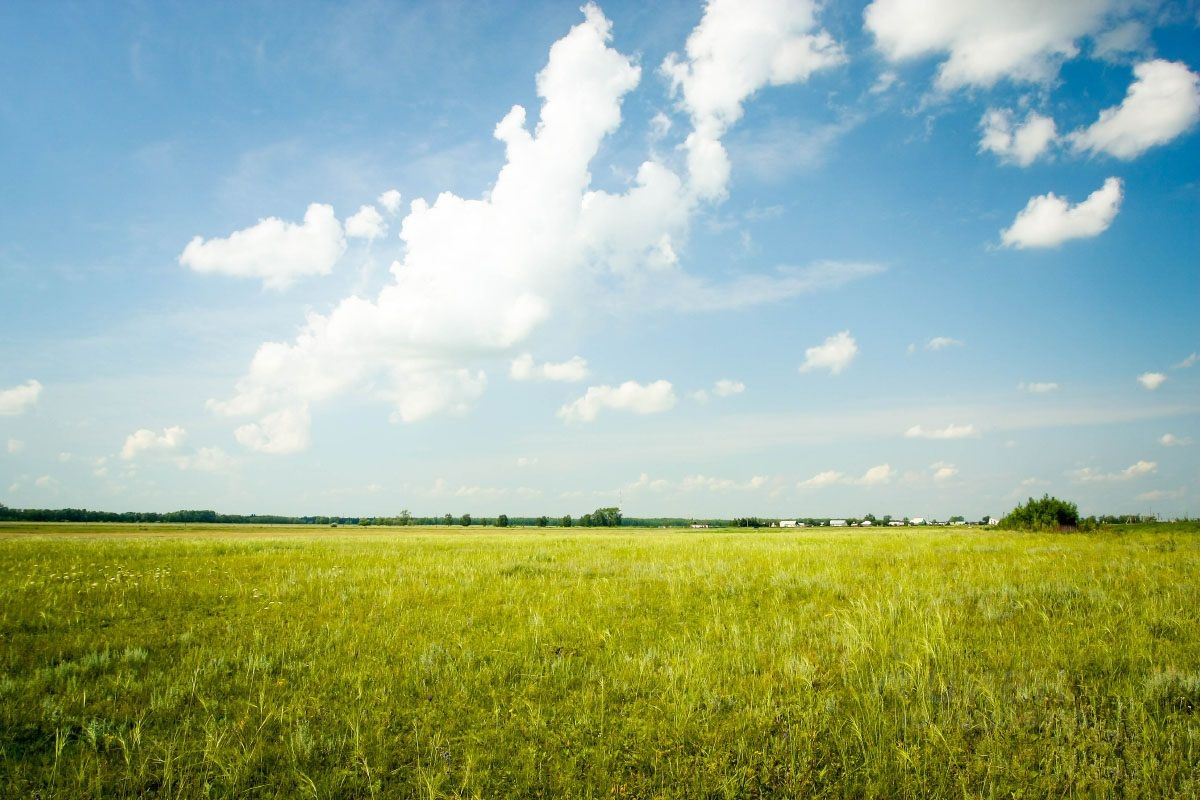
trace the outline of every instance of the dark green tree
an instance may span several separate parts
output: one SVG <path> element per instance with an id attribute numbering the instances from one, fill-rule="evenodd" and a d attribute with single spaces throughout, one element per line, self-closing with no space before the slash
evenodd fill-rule
<path id="1" fill-rule="evenodd" d="M 1061 530 L 1065 528 L 1074 529 L 1079 526 L 1079 515 L 1077 505 L 1045 494 L 1041 499 L 1030 498 L 1026 503 L 1015 508 L 999 522 L 999 527 L 1012 530 Z"/>
<path id="2" fill-rule="evenodd" d="M 468 513 L 464 513 L 461 518 L 461 524 L 465 527 L 469 527 L 472 523 L 472 516 Z"/>
<path id="3" fill-rule="evenodd" d="M 497 517 L 496 526 L 499 527 L 508 527 L 509 523 L 509 518 L 505 514 L 501 514 Z"/>
<path id="4" fill-rule="evenodd" d="M 549 518 L 546 516 L 540 516 L 537 520 L 537 527 L 547 527 L 549 524 Z"/>
<path id="5" fill-rule="evenodd" d="M 448 513 L 443 516 L 443 523 L 448 526 L 453 524 L 453 516 Z"/>
<path id="6" fill-rule="evenodd" d="M 562 517 L 560 521 L 561 526 L 566 527 L 572 527 L 573 523 L 572 516 L 568 514 Z"/>

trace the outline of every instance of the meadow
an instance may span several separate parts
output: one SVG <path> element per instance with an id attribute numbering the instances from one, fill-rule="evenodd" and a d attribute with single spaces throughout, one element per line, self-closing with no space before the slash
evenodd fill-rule
<path id="1" fill-rule="evenodd" d="M 1200 788 L 1200 524 L 1108 526 L 1095 534 L 1033 534 L 974 529 L 637 531 L 256 528 L 13 524 L 0 526 L 0 796 L 37 798 L 734 797 L 1198 797 Z"/>

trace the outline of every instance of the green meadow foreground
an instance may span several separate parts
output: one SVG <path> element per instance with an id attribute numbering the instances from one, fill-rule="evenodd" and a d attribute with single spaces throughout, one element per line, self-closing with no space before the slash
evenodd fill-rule
<path id="1" fill-rule="evenodd" d="M 347 529 L 0 525 L 0 796 L 7 797 L 965 797 L 1200 797 L 1200 525 L 1110 527 L 1098 534 L 1024 534 L 975 529 L 688 531 Z"/>

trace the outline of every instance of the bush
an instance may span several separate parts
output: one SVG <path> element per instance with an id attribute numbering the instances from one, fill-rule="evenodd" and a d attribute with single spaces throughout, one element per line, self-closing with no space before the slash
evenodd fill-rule
<path id="1" fill-rule="evenodd" d="M 1051 497 L 1047 494 L 1040 499 L 1029 498 L 1028 502 L 1015 508 L 999 522 L 999 527 L 1012 530 L 1049 530 L 1078 529 L 1080 521 L 1077 504 Z"/>

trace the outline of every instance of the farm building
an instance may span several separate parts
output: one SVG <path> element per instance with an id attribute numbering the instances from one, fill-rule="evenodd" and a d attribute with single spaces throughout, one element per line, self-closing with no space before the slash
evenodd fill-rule
<path id="1" fill-rule="evenodd" d="M 869 527 L 873 525 L 873 522 L 870 520 L 864 520 L 859 523 L 859 527 Z"/>
<path id="2" fill-rule="evenodd" d="M 793 528 L 797 527 L 797 520 L 780 520 L 779 527 L 784 528 Z"/>
<path id="3" fill-rule="evenodd" d="M 843 527 L 847 526 L 846 520 L 840 519 L 830 520 L 829 525 L 832 527 Z"/>

